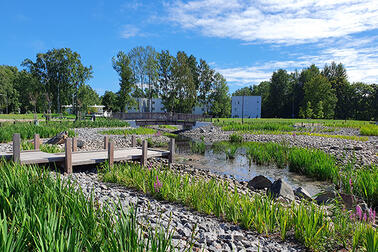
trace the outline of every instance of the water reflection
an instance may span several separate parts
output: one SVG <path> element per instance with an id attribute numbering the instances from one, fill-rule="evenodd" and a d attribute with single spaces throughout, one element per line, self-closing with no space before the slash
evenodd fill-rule
<path id="1" fill-rule="evenodd" d="M 291 185 L 294 189 L 300 186 L 304 188 L 312 195 L 314 195 L 327 188 L 332 186 L 330 183 L 326 182 L 317 181 L 307 177 L 291 172 L 287 169 L 280 169 L 274 166 L 262 166 L 251 163 L 245 155 L 244 150 L 240 149 L 237 151 L 234 159 L 227 159 L 225 153 L 215 153 L 208 145 L 204 155 L 192 154 L 188 139 L 178 139 L 177 142 L 176 151 L 178 154 L 178 162 L 192 165 L 199 169 L 209 170 L 218 174 L 231 176 L 240 181 L 248 181 L 258 175 L 264 175 L 272 181 L 281 178 Z"/>

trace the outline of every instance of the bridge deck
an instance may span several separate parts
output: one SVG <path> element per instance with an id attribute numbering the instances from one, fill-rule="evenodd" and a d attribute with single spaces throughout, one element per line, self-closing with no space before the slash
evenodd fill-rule
<path id="1" fill-rule="evenodd" d="M 47 153 L 39 151 L 24 151 L 20 153 L 20 160 L 21 164 L 39 164 L 59 162 L 64 162 L 65 158 L 65 153 Z M 104 150 L 102 151 L 76 152 L 72 152 L 72 166 L 85 165 L 92 164 L 101 163 L 107 160 L 108 156 L 108 151 Z M 142 148 L 128 148 L 126 149 L 122 149 L 114 150 L 114 161 L 141 160 L 142 156 Z M 169 151 L 165 151 L 152 149 L 148 149 L 147 154 L 147 158 L 158 157 L 168 157 L 170 153 Z M 0 152 L 0 159 L 3 158 L 10 160 L 13 154 L 11 153 Z"/>

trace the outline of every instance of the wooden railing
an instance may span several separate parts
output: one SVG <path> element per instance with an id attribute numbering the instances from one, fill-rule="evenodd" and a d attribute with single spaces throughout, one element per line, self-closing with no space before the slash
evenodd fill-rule
<path id="1" fill-rule="evenodd" d="M 113 118 L 123 120 L 146 120 L 173 121 L 200 121 L 208 119 L 210 119 L 213 117 L 206 115 L 189 114 L 179 113 L 162 113 L 140 112 L 136 112 L 126 113 L 118 112 L 114 112 L 112 115 Z"/>

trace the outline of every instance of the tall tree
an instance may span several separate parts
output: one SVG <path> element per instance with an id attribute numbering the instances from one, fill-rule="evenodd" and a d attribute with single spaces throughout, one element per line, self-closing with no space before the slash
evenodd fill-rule
<path id="1" fill-rule="evenodd" d="M 0 105 L 4 112 L 7 113 L 15 113 L 19 111 L 20 106 L 19 97 L 19 93 L 15 87 L 16 87 L 16 81 L 18 77 L 19 73 L 17 68 L 12 66 L 8 66 L 2 65 L 4 66 L 0 66 L 0 101 L 1 101 Z"/>
<path id="2" fill-rule="evenodd" d="M 248 86 L 250 87 L 244 87 L 239 89 L 232 93 L 232 96 L 250 96 L 254 95 L 253 93 L 254 87 L 252 86 Z"/>
<path id="3" fill-rule="evenodd" d="M 74 95 L 76 112 L 78 118 L 78 106 L 77 100 L 78 90 L 80 86 L 84 85 L 86 81 L 92 77 L 92 66 L 87 67 L 83 66 L 80 55 L 68 48 L 63 48 L 61 49 L 54 49 L 50 50 L 45 53 L 38 53 L 35 62 L 29 59 L 25 59 L 22 64 L 24 66 L 41 82 L 44 87 L 44 91 L 46 99 L 48 102 L 48 111 L 52 109 L 60 113 L 61 100 L 68 103 Z"/>
<path id="4" fill-rule="evenodd" d="M 286 70 L 280 69 L 278 71 L 273 73 L 270 83 L 269 97 L 270 115 L 272 117 L 290 117 L 290 110 L 287 110 L 291 103 L 291 99 L 289 99 L 289 83 L 290 77 Z"/>
<path id="5" fill-rule="evenodd" d="M 220 74 L 216 73 L 214 77 L 213 89 L 209 97 L 209 102 L 211 106 L 210 110 L 212 115 L 215 117 L 219 117 L 224 118 L 229 117 L 231 113 L 231 98 L 229 94 L 229 89 L 226 82 L 225 78 Z"/>
<path id="6" fill-rule="evenodd" d="M 304 100 L 306 105 L 310 103 L 312 105 L 311 109 L 315 115 L 323 114 L 325 118 L 330 119 L 334 117 L 334 110 L 337 102 L 337 98 L 334 92 L 328 79 L 323 76 L 319 74 L 311 79 L 304 84 L 304 91 L 305 95 Z M 322 113 L 316 110 L 322 107 Z M 321 102 L 321 105 L 318 103 Z"/>
<path id="7" fill-rule="evenodd" d="M 198 94 L 198 98 L 199 104 L 205 107 L 206 109 L 206 113 L 208 113 L 209 102 L 213 83 L 215 80 L 215 71 L 212 69 L 210 67 L 206 62 L 205 60 L 200 59 L 200 62 L 198 66 L 199 80 L 199 86 L 197 90 L 199 90 Z"/>
<path id="8" fill-rule="evenodd" d="M 130 65 L 130 57 L 123 52 L 121 50 L 117 55 L 117 56 L 112 58 L 113 67 L 115 71 L 119 74 L 120 88 L 118 95 L 118 103 L 120 107 L 121 112 L 125 112 L 127 108 L 133 106 L 135 102 L 131 95 L 132 90 L 135 86 L 135 80 L 134 75 L 132 69 Z"/>
<path id="9" fill-rule="evenodd" d="M 117 94 L 111 91 L 105 91 L 105 92 L 102 98 L 102 105 L 104 105 L 106 110 L 116 112 L 120 111 L 120 109 L 118 105 L 118 99 Z"/>

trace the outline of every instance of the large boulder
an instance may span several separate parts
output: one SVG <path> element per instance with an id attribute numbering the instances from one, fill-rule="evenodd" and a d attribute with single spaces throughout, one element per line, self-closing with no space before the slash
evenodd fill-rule
<path id="1" fill-rule="evenodd" d="M 68 138 L 68 133 L 67 131 L 63 131 L 63 132 L 57 134 L 57 135 L 50 139 L 45 143 L 49 144 L 62 144 L 64 143 L 66 138 Z"/>
<path id="2" fill-rule="evenodd" d="M 270 187 L 267 192 L 267 194 L 271 194 L 272 196 L 276 198 L 280 196 L 287 199 L 291 200 L 295 200 L 295 197 L 293 192 L 293 188 L 287 183 L 281 179 L 279 179 L 275 181 L 274 182 Z"/>
<path id="3" fill-rule="evenodd" d="M 303 188 L 301 187 L 299 187 L 293 191 L 295 196 L 296 196 L 301 199 L 311 200 L 312 199 L 310 194 Z"/>
<path id="4" fill-rule="evenodd" d="M 251 190 L 255 190 L 255 189 L 259 190 L 263 189 L 268 188 L 272 185 L 272 183 L 269 179 L 264 176 L 260 175 L 257 176 L 253 178 L 253 179 L 249 181 L 247 187 L 251 189 Z"/>

